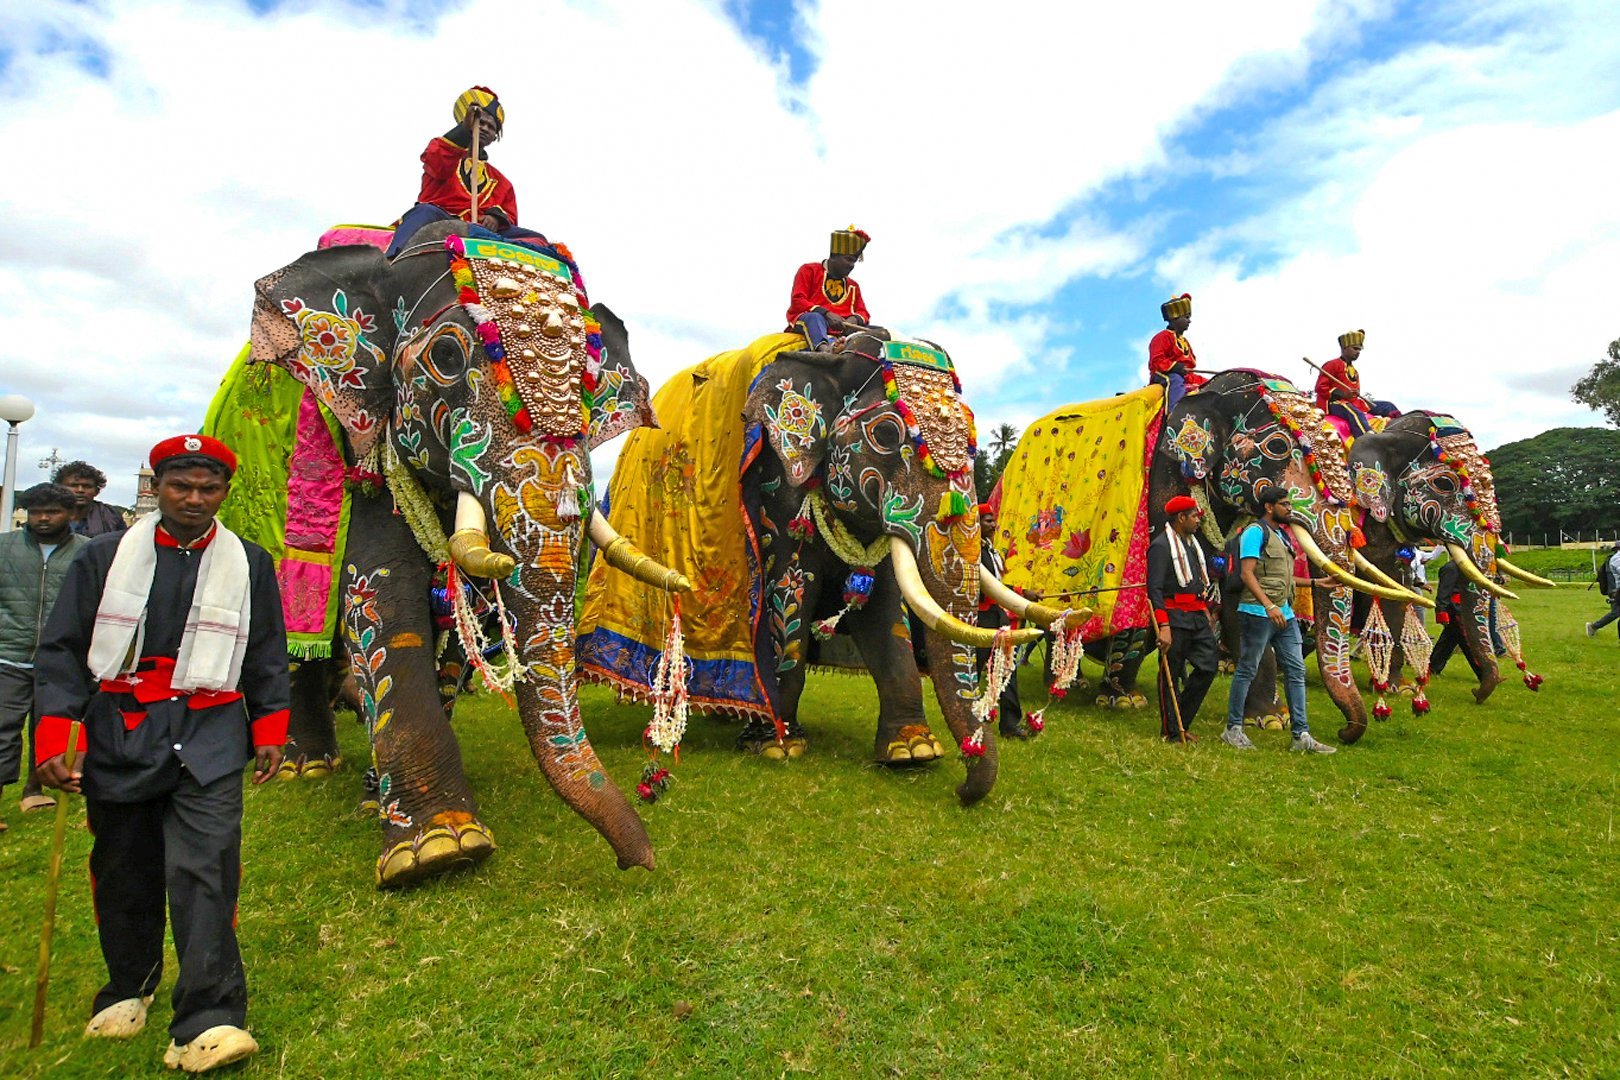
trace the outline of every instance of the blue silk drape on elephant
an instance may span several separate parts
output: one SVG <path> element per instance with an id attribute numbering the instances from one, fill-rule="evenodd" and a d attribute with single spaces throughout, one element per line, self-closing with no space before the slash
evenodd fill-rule
<path id="1" fill-rule="evenodd" d="M 749 570 L 748 531 L 741 506 L 740 475 L 744 446 L 743 407 L 755 377 L 779 353 L 805 345 L 797 334 L 771 334 L 742 349 L 721 353 L 672 377 L 652 399 L 661 428 L 633 430 L 618 460 L 607 496 L 609 522 L 655 560 L 688 576 L 695 588 L 682 602 L 685 647 L 691 666 L 688 697 L 695 707 L 747 715 L 769 715 L 755 668 L 753 636 L 759 598 Z M 598 559 L 589 577 L 578 646 L 579 667 L 586 678 L 613 685 L 631 697 L 644 698 L 661 655 L 672 609 L 668 596 L 607 567 Z"/>
<path id="2" fill-rule="evenodd" d="M 1084 599 L 1096 612 L 1083 631 L 1087 641 L 1118 630 L 1145 627 L 1151 618 L 1144 588 L 1148 534 L 1147 478 L 1163 417 L 1163 389 L 1152 385 L 1117 397 L 1062 407 L 1030 424 L 1002 475 L 996 547 L 1006 555 L 1005 583 L 1013 587 L 1053 595 L 1087 589 L 1119 589 Z"/>

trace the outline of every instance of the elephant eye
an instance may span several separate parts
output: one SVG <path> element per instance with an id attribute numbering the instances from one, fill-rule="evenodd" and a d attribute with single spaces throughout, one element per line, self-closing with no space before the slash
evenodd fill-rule
<path id="1" fill-rule="evenodd" d="M 1294 450 L 1294 444 L 1292 438 L 1286 433 L 1280 430 L 1275 430 L 1267 435 L 1260 445 L 1262 453 L 1268 458 L 1279 460 L 1288 458 Z"/>
<path id="2" fill-rule="evenodd" d="M 1456 478 L 1448 472 L 1435 475 L 1431 480 L 1432 486 L 1439 492 L 1449 494 L 1458 491 L 1458 484 Z"/>

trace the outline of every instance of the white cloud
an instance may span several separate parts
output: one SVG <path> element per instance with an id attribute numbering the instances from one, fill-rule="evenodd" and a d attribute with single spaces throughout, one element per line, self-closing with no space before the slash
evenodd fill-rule
<path id="1" fill-rule="evenodd" d="M 1113 5 L 935 3 L 918 19 L 916 5 L 827 0 L 798 11 L 817 66 L 805 86 L 785 82 L 785 62 L 739 32 L 716 4 L 698 0 L 500 3 L 478 0 L 426 16 L 419 5 L 310 4 L 259 18 L 237 2 L 44 1 L 0 9 L 0 46 L 13 53 L 0 93 L 0 141 L 17 151 L 0 179 L 0 330 L 10 349 L 0 390 L 28 392 L 42 409 L 24 429 L 21 482 L 51 445 L 98 462 L 115 478 L 109 496 L 129 500 L 141 451 L 157 437 L 194 425 L 246 331 L 252 279 L 291 260 L 337 221 L 391 221 L 415 195 L 420 147 L 449 124 L 449 102 L 466 84 L 494 84 L 508 109 L 508 132 L 493 158 L 515 181 L 525 222 L 569 243 L 581 259 L 594 299 L 608 301 L 630 324 L 637 362 L 656 385 L 672 371 L 777 327 L 794 266 L 824 252 L 827 230 L 855 220 L 876 237 L 859 276 L 881 320 L 948 344 L 987 425 L 1001 377 L 1062 364 L 1072 313 L 1020 314 L 1083 274 L 1125 274 L 1149 257 L 1157 223 L 1104 221 L 1085 212 L 1085 200 L 1111 179 L 1150 178 L 1170 160 L 1169 138 L 1208 111 L 1295 82 L 1388 6 L 1383 2 Z M 1209 274 L 1200 296 L 1255 295 L 1259 283 L 1210 247 L 1182 254 L 1162 267 Z M 92 39 L 107 58 L 107 78 L 87 73 L 69 51 L 41 49 L 46 37 Z M 1430 312 L 1434 286 L 1408 258 L 1410 299 Z M 1412 122 L 1374 104 L 1360 121 L 1368 132 Z M 1367 367 L 1372 382 L 1381 339 L 1400 340 L 1388 321 L 1374 325 Z M 1260 144 L 1228 168 L 1273 165 L 1277 148 Z M 1331 199 L 1347 226 L 1362 190 Z M 1236 362 L 1255 338 L 1237 334 L 1220 359 Z M 1220 317 L 1201 304 L 1200 333 L 1211 335 Z M 1473 357 L 1457 328 L 1445 355 Z M 1345 278 L 1379 277 L 1361 262 Z"/>

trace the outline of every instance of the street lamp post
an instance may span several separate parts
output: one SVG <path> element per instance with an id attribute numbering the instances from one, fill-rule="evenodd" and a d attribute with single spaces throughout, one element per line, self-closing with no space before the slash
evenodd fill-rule
<path id="1" fill-rule="evenodd" d="M 11 531 L 12 526 L 16 465 L 20 424 L 31 418 L 35 412 L 34 403 L 19 395 L 0 395 L 0 420 L 4 420 L 9 426 L 5 450 L 3 483 L 0 487 L 0 521 L 0 533 Z"/>

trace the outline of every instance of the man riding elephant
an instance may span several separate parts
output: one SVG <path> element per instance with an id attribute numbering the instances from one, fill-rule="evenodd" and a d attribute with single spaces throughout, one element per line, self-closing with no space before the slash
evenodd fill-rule
<path id="1" fill-rule="evenodd" d="M 832 337 L 841 337 L 848 331 L 869 326 L 871 321 L 859 284 L 849 277 L 856 262 L 862 261 L 870 236 L 853 225 L 846 229 L 831 233 L 830 254 L 826 260 L 803 264 L 795 274 L 787 316 L 788 332 L 802 332 L 809 346 L 814 350 L 829 346 Z"/>
<path id="2" fill-rule="evenodd" d="M 1363 396 L 1356 364 L 1364 348 L 1365 330 L 1346 331 L 1337 338 L 1341 354 L 1319 368 L 1315 388 L 1316 406 L 1337 426 L 1344 437 L 1352 440 L 1373 429 L 1372 417 L 1397 418 L 1401 413 L 1389 402 L 1372 400 Z"/>
<path id="3" fill-rule="evenodd" d="M 423 172 L 417 203 L 400 218 L 387 254 L 391 259 L 405 249 L 416 232 L 430 222 L 458 219 L 515 242 L 536 240 L 545 245 L 547 239 L 538 232 L 518 227 L 518 213 L 514 187 L 504 174 L 488 161 L 487 146 L 500 139 L 504 128 L 504 109 L 495 93 L 487 87 L 473 86 L 457 98 L 452 109 L 456 126 L 430 141 L 421 156 Z M 475 131 L 478 150 L 474 160 Z"/>
<path id="4" fill-rule="evenodd" d="M 1149 342 L 1149 361 L 1150 383 L 1166 387 L 1165 411 L 1174 408 L 1184 394 L 1205 382 L 1205 377 L 1194 372 L 1196 357 L 1185 334 L 1191 322 L 1192 298 L 1188 292 L 1161 303 L 1161 314 L 1167 326 L 1155 335 Z"/>

